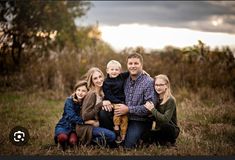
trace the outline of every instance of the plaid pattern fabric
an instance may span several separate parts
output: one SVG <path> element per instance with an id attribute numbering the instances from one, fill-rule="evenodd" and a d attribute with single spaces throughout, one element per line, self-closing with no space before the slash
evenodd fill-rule
<path id="1" fill-rule="evenodd" d="M 156 92 L 155 94 L 154 88 L 154 84 L 153 79 L 152 79 L 146 75 L 142 74 L 138 75 L 138 76 L 136 80 L 131 80 L 130 76 L 126 81 L 124 89 L 125 93 L 125 97 L 126 103 L 124 103 L 128 106 L 129 110 L 129 118 L 130 120 L 145 121 L 149 118 L 147 117 L 149 113 L 147 109 L 144 106 L 144 104 L 148 101 L 152 101 L 156 106 L 157 99 Z"/>

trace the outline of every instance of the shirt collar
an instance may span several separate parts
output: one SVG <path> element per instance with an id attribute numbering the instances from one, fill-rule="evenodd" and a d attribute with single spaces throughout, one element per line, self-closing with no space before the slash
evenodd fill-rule
<path id="1" fill-rule="evenodd" d="M 142 71 L 136 76 L 138 77 L 134 80 L 131 79 L 131 75 L 130 78 L 131 83 L 132 82 L 135 82 L 142 77 L 143 73 L 142 75 Z"/>

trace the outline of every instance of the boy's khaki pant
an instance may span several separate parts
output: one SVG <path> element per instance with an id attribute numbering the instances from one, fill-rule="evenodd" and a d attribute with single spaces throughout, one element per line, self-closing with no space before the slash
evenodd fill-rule
<path id="1" fill-rule="evenodd" d="M 126 135 L 126 133 L 128 125 L 128 119 L 127 115 L 117 116 L 114 115 L 113 120 L 115 126 L 120 126 L 121 134 L 122 135 Z M 117 104 L 113 104 L 113 108 L 115 109 L 118 105 Z"/>

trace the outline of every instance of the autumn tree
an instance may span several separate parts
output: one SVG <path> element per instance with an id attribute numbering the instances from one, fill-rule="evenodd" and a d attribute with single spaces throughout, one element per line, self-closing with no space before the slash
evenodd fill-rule
<path id="1" fill-rule="evenodd" d="M 86 1 L 44 1 L 36 0 L 32 1 L 4 0 L 0 2 L 0 68 L 1 72 L 8 72 L 10 67 L 13 71 L 18 68 L 22 62 L 27 62 L 27 58 L 36 54 L 40 57 L 43 54 L 48 53 L 47 50 L 56 46 L 60 49 L 64 48 L 66 46 L 67 48 L 74 49 L 78 48 L 79 37 L 77 37 L 76 31 L 76 26 L 74 20 L 74 18 L 83 16 L 90 7 L 90 3 Z"/>

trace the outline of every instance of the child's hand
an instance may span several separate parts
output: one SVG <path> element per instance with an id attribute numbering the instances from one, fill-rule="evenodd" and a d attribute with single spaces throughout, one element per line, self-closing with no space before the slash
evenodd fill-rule
<path id="1" fill-rule="evenodd" d="M 144 106 L 146 106 L 144 107 L 150 111 L 154 108 L 154 104 L 150 101 L 147 101 Z"/>

